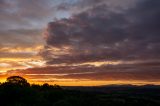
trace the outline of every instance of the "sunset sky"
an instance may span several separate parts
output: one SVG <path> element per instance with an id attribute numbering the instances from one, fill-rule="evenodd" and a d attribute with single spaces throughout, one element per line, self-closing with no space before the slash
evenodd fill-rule
<path id="1" fill-rule="evenodd" d="M 55 84 L 71 86 L 90 86 L 114 84 L 134 84 L 138 85 L 145 84 L 153 84 L 160 85 L 160 0 L 0 0 L 0 81 L 3 82 L 8 76 L 17 75 L 25 77 L 29 82 L 42 84 L 43 83 Z"/>

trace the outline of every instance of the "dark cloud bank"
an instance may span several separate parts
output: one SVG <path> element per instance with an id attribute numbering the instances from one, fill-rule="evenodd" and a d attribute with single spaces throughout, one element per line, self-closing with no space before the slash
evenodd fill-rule
<path id="1" fill-rule="evenodd" d="M 58 63 L 76 63 L 98 61 L 113 60 L 117 61 L 118 60 L 124 60 L 122 61 L 131 60 L 129 61 L 136 60 L 145 61 L 156 60 L 160 59 L 160 29 L 160 6 L 159 8 L 160 1 L 156 0 L 140 0 L 142 1 L 136 2 L 135 6 L 127 9 L 116 10 L 116 9 L 110 11 L 110 7 L 105 4 L 98 5 L 93 7 L 89 9 L 84 12 L 77 14 L 73 16 L 68 19 L 63 19 L 56 21 L 48 23 L 47 34 L 46 33 L 47 39 L 46 38 L 47 45 L 42 53 L 43 57 L 50 60 L 47 62 L 51 64 Z M 54 59 L 52 52 L 51 47 L 55 47 L 63 49 L 68 46 L 70 50 L 68 54 L 58 55 L 58 53 Z"/>

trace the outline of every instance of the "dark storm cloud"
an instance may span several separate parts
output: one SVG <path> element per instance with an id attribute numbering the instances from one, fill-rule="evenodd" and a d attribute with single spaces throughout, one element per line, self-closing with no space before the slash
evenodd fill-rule
<path id="1" fill-rule="evenodd" d="M 135 3 L 133 8 L 123 9 L 120 11 L 115 11 L 110 10 L 110 6 L 105 4 L 94 6 L 92 8 L 71 17 L 71 18 L 56 21 L 48 23 L 47 35 L 46 33 L 47 38 L 46 41 L 48 45 L 47 50 L 42 51 L 42 55 L 44 55 L 44 58 L 49 58 L 48 63 L 52 64 L 57 63 L 77 63 L 93 61 L 116 60 L 155 60 L 160 59 L 159 52 L 160 54 L 160 30 L 159 32 L 160 25 L 159 21 L 160 15 L 159 16 L 160 10 L 160 6 L 159 8 L 160 1 L 147 0 L 143 0 Z M 71 53 L 62 55 L 56 55 L 56 58 L 54 58 L 54 54 L 50 47 L 56 47 L 60 48 L 69 47 Z M 46 57 L 45 53 L 49 54 Z"/>
<path id="2" fill-rule="evenodd" d="M 114 48 L 111 47 L 114 46 L 114 43 L 120 41 L 124 39 L 125 35 L 124 29 L 119 27 L 124 25 L 128 21 L 123 18 L 123 14 L 118 14 L 108 11 L 106 5 L 102 5 L 97 7 L 72 17 L 72 18 L 49 23 L 48 28 L 48 37 L 47 41 L 48 45 L 52 45 L 53 47 L 57 47 L 70 46 L 73 48 L 71 52 L 72 56 L 67 56 L 65 55 L 63 56 L 65 61 L 69 60 L 73 61 L 77 60 L 77 62 L 83 61 L 83 59 L 92 60 L 94 59 L 90 59 L 95 57 L 97 61 L 100 57 L 105 59 L 104 55 L 108 53 L 108 56 L 113 55 L 112 51 L 114 51 L 118 51 Z M 114 50 L 110 51 L 107 51 L 111 49 L 113 49 Z M 57 62 L 55 58 L 54 61 L 56 61 Z M 113 19 L 111 18 L 116 17 Z M 63 58 L 59 58 L 62 59 L 64 59 Z M 63 60 L 60 61 L 63 62 Z"/>

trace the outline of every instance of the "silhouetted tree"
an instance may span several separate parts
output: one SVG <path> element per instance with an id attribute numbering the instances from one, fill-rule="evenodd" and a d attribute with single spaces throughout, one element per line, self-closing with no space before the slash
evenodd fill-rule
<path id="1" fill-rule="evenodd" d="M 7 78 L 6 83 L 18 85 L 25 86 L 29 86 L 30 85 L 27 81 L 27 80 L 22 77 L 18 76 L 12 76 Z"/>

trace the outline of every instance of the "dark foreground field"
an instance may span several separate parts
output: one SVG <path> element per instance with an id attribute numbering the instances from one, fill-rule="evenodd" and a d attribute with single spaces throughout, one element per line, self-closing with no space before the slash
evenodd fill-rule
<path id="1" fill-rule="evenodd" d="M 118 86 L 113 85 L 111 86 L 91 87 L 61 87 L 57 86 L 57 85 L 53 86 L 46 84 L 39 86 L 41 85 L 31 85 L 27 83 L 16 82 L 15 80 L 10 80 L 0 85 L 0 106 L 139 106 L 137 105 L 144 106 L 160 106 L 160 86 L 153 86 L 149 85 L 145 86 L 132 86 L 128 85 Z"/>

